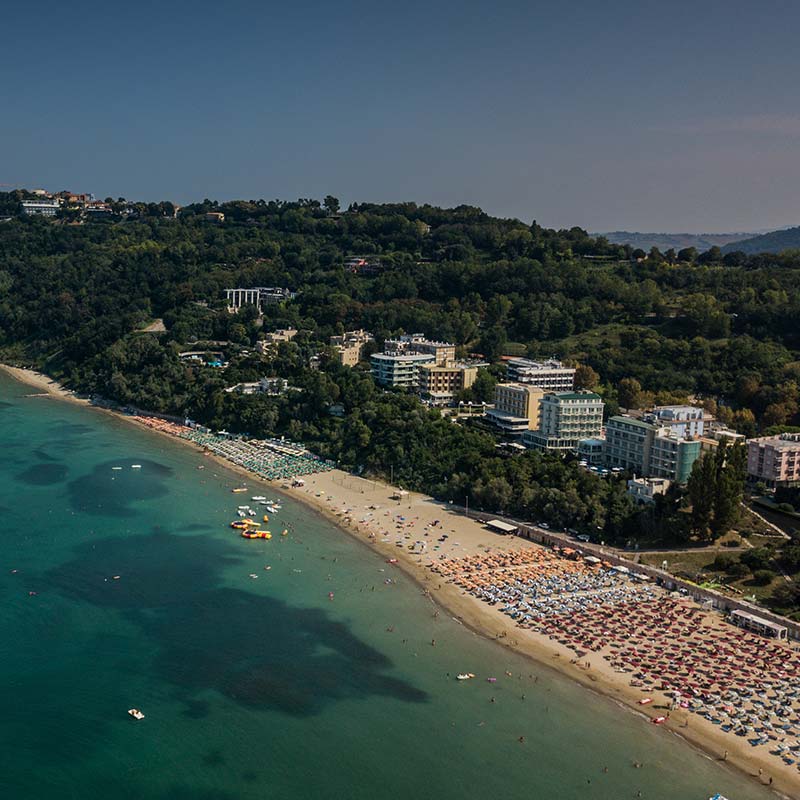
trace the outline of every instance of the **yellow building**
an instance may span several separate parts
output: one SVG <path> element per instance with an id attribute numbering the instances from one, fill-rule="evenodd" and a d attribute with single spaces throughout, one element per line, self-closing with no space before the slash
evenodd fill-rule
<path id="1" fill-rule="evenodd" d="M 330 344 L 334 349 L 341 364 L 352 367 L 358 364 L 361 359 L 364 346 L 368 343 L 374 341 L 373 337 L 369 332 L 362 330 L 354 330 L 330 337 Z"/>
<path id="2" fill-rule="evenodd" d="M 419 386 L 419 392 L 423 400 L 433 405 L 442 406 L 450 405 L 454 400 L 457 393 L 472 386 L 477 376 L 477 366 L 473 366 L 451 362 L 444 364 L 422 364 L 418 366 Z"/>
<path id="3" fill-rule="evenodd" d="M 540 402 L 545 392 L 539 387 L 517 383 L 499 383 L 495 388 L 495 400 L 494 407 L 487 410 L 487 418 L 505 432 L 513 434 L 520 434 L 527 430 L 536 430 L 539 424 Z"/>

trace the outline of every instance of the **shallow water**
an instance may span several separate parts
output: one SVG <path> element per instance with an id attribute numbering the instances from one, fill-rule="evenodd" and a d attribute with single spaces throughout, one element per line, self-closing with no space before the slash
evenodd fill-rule
<path id="1" fill-rule="evenodd" d="M 771 795 L 648 723 L 560 677 L 476 636 L 443 614 L 435 619 L 433 606 L 404 575 L 304 506 L 287 499 L 273 527 L 291 527 L 291 535 L 266 541 L 241 539 L 226 525 L 251 495 L 271 492 L 253 483 L 247 496 L 230 494 L 239 479 L 191 450 L 96 411 L 41 397 L 25 398 L 28 388 L 0 375 L 0 678 L 4 698 L 0 738 L 2 797 L 32 800 L 126 796 L 154 800 L 200 800 L 336 798 L 536 798 L 619 800 L 637 795 L 654 800 L 704 800 L 718 790 L 734 800 L 760 800 Z M 141 707 L 147 718 L 136 724 L 125 712 L 131 706 Z M 451 677 L 461 670 L 477 673 L 476 681 L 458 682 Z"/>

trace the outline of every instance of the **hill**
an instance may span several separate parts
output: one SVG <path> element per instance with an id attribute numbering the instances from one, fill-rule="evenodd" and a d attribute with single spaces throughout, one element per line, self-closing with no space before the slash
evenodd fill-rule
<path id="1" fill-rule="evenodd" d="M 800 226 L 770 232 L 765 234 L 730 243 L 722 248 L 725 253 L 737 251 L 749 254 L 768 253 L 779 253 L 785 250 L 800 248 Z"/>
<path id="2" fill-rule="evenodd" d="M 604 237 L 613 244 L 627 245 L 649 251 L 652 247 L 656 247 L 663 252 L 671 248 L 677 250 L 693 247 L 700 251 L 704 251 L 716 246 L 721 248 L 731 243 L 755 237 L 755 233 L 692 234 L 688 233 L 651 233 L 620 231 L 613 232 L 597 233 L 591 235 Z"/>

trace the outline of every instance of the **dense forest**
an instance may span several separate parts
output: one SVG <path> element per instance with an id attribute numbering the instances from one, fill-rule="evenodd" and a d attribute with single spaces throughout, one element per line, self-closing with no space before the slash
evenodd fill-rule
<path id="1" fill-rule="evenodd" d="M 791 227 L 737 241 L 723 246 L 723 251 L 727 252 L 735 250 L 749 254 L 768 252 L 779 253 L 787 250 L 800 248 L 800 227 Z"/>
<path id="2" fill-rule="evenodd" d="M 83 224 L 17 216 L 18 198 L 0 193 L 0 211 L 12 214 L 0 224 L 0 355 L 5 361 L 34 365 L 79 390 L 158 412 L 187 415 L 210 426 L 257 435 L 287 434 L 353 470 L 397 476 L 408 487 L 423 488 L 459 502 L 468 494 L 475 505 L 590 531 L 607 540 L 627 541 L 648 528 L 669 528 L 675 538 L 691 532 L 689 517 L 665 502 L 655 518 L 633 509 L 620 481 L 604 481 L 566 460 L 534 454 L 502 455 L 494 435 L 478 427 L 454 424 L 407 395 L 377 390 L 367 370 L 339 367 L 326 347 L 330 335 L 355 327 L 373 331 L 378 342 L 394 333 L 419 331 L 494 362 L 469 395 L 489 400 L 502 355 L 556 356 L 581 365 L 580 383 L 603 394 L 609 414 L 621 406 L 695 398 L 746 435 L 800 424 L 800 253 L 750 255 L 688 249 L 645 252 L 591 237 L 579 228 L 555 231 L 511 219 L 496 219 L 471 206 L 446 209 L 414 204 L 356 204 L 341 212 L 337 200 L 202 202 L 183 208 L 176 217 L 171 203 L 135 204 L 131 213 Z M 252 307 L 232 316 L 225 309 L 225 287 L 286 286 L 299 293 L 294 301 L 264 308 L 263 320 Z M 266 375 L 286 376 L 298 390 L 279 398 L 224 393 L 224 387 Z M 225 370 L 186 365 L 177 354 L 204 341 L 223 349 L 229 365 Z M 252 347 L 263 331 L 292 326 L 301 332 L 267 358 Z M 345 269 L 345 260 L 356 253 L 380 261 L 378 274 L 359 275 Z M 211 210 L 225 213 L 225 223 L 215 224 L 203 216 Z M 163 320 L 166 332 L 143 332 L 154 319 Z M 309 368 L 313 355 L 320 356 L 320 369 Z"/>

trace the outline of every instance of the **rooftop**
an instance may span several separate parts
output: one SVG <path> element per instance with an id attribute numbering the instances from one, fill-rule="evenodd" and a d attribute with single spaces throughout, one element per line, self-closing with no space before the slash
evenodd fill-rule
<path id="1" fill-rule="evenodd" d="M 590 392 L 552 392 L 545 395 L 545 398 L 554 397 L 560 400 L 594 400 L 601 401 L 602 399 L 599 395 L 593 392 Z"/>

